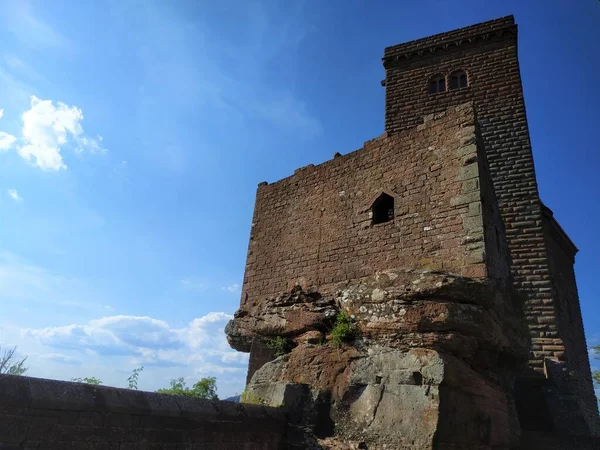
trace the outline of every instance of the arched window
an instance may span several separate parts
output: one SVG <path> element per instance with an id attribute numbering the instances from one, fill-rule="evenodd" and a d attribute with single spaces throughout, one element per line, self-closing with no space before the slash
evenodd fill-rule
<path id="1" fill-rule="evenodd" d="M 449 86 L 450 90 L 454 90 L 461 89 L 468 87 L 468 80 L 466 72 L 463 70 L 457 70 L 450 75 L 449 80 Z"/>
<path id="2" fill-rule="evenodd" d="M 429 93 L 432 94 L 446 91 L 446 81 L 445 76 L 439 74 L 432 77 L 429 82 Z"/>
<path id="3" fill-rule="evenodd" d="M 386 193 L 382 193 L 374 202 L 372 206 L 372 224 L 378 224 L 386 222 L 393 220 L 394 216 L 394 198 Z"/>

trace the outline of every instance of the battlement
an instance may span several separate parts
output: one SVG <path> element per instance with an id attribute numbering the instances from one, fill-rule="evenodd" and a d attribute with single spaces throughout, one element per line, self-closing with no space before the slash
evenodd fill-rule
<path id="1" fill-rule="evenodd" d="M 451 31 L 434 35 L 385 48 L 384 52 L 383 63 L 386 68 L 396 63 L 400 63 L 433 54 L 437 52 L 442 52 L 456 48 L 466 44 L 476 44 L 482 41 L 487 41 L 494 37 L 502 36 L 505 32 L 516 33 L 516 27 L 513 16 L 508 16 L 477 24 Z"/>
<path id="2" fill-rule="evenodd" d="M 484 154 L 478 153 L 473 105 L 465 104 L 424 119 L 424 124 L 393 136 L 386 135 L 366 142 L 363 148 L 317 165 L 306 166 L 288 177 L 273 183 L 261 185 L 258 189 L 242 296 L 255 302 L 290 289 L 295 285 L 316 287 L 322 291 L 324 286 L 365 276 L 379 270 L 401 267 L 424 268 L 475 277 L 488 276 L 485 255 L 493 256 L 496 246 L 484 252 L 484 216 L 492 210 L 482 209 L 481 202 L 487 195 L 490 207 L 495 204 L 490 183 L 480 179 L 485 173 Z M 391 219 L 384 217 L 377 223 L 376 203 L 381 196 L 389 199 Z M 490 186 L 489 193 L 482 194 L 482 187 Z"/>

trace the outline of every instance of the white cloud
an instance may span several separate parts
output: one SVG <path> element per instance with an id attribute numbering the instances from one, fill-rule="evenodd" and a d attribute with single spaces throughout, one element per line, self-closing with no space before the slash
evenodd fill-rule
<path id="1" fill-rule="evenodd" d="M 0 132 L 0 151 L 4 151 L 8 150 L 12 147 L 16 140 L 16 137 L 8 133 L 1 131 Z M 0 108 L 0 118 L 2 118 L 4 114 L 4 110 Z"/>
<path id="2" fill-rule="evenodd" d="M 30 100 L 30 108 L 22 114 L 21 145 L 17 147 L 17 151 L 20 156 L 44 170 L 55 171 L 67 168 L 61 153 L 62 149 L 67 146 L 73 147 L 76 153 L 87 151 L 93 154 L 101 154 L 106 153 L 106 149 L 101 146 L 102 136 L 92 138 L 85 136 L 81 123 L 84 118 L 82 110 L 76 106 L 69 106 L 61 102 L 55 103 L 51 100 L 43 100 L 31 95 Z M 0 132 L 0 150 L 7 150 L 13 147 L 18 138 L 5 132 Z"/>
<path id="3" fill-rule="evenodd" d="M 76 149 L 76 153 L 82 153 L 86 150 L 93 154 L 102 154 L 107 153 L 107 149 L 101 147 L 100 143 L 102 142 L 103 138 L 102 136 L 97 136 L 95 139 L 86 137 L 87 136 L 82 136 L 77 139 L 78 146 Z"/>
<path id="4" fill-rule="evenodd" d="M 25 144 L 17 152 L 24 158 L 33 162 L 43 170 L 58 170 L 67 168 L 60 153 L 62 147 L 67 141 L 69 134 L 77 138 L 83 131 L 80 122 L 84 118 L 81 110 L 75 106 L 69 107 L 60 101 L 56 107 L 51 100 L 41 100 L 34 96 L 30 96 L 31 108 L 23 113 L 22 117 L 23 123 L 22 133 Z"/>
<path id="5" fill-rule="evenodd" d="M 39 343 L 48 347 L 74 351 L 84 354 L 89 350 L 99 357 L 120 356 L 130 356 L 133 364 L 160 367 L 183 366 L 191 366 L 196 372 L 215 373 L 243 372 L 248 357 L 231 349 L 227 343 L 224 331 L 224 324 L 233 317 L 223 312 L 211 312 L 203 316 L 195 319 L 183 328 L 172 327 L 165 321 L 143 316 L 134 316 L 118 315 L 92 320 L 85 324 L 75 324 L 64 326 L 22 329 L 21 334 L 23 338 L 32 338 Z"/>
<path id="6" fill-rule="evenodd" d="M 239 284 L 235 283 L 228 286 L 223 287 L 222 290 L 225 290 L 231 293 L 236 293 L 240 291 L 240 288 Z"/>
<path id="7" fill-rule="evenodd" d="M 215 337 L 210 331 L 215 331 L 215 324 L 224 324 L 234 316 L 221 312 L 211 312 L 203 316 L 195 319 L 185 328 L 180 331 L 181 339 L 186 342 L 186 345 L 192 349 L 196 350 L 213 341 Z M 217 338 L 224 337 L 224 332 L 222 326 L 219 330 L 217 326 L 218 334 Z"/>
<path id="8" fill-rule="evenodd" d="M 224 330 L 225 325 L 232 316 L 224 312 L 211 312 L 179 325 L 159 318 L 140 315 L 123 315 L 108 313 L 102 293 L 90 288 L 84 281 L 60 275 L 27 262 L 0 249 L 0 308 L 4 312 L 0 317 L 0 341 L 9 346 L 17 345 L 23 356 L 28 356 L 29 375 L 33 376 L 66 380 L 78 376 L 97 376 L 107 385 L 124 387 L 132 369 L 142 365 L 146 368 L 140 379 L 140 389 L 153 390 L 168 386 L 170 379 L 182 376 L 188 377 L 190 386 L 197 379 L 208 376 L 217 376 L 219 395 L 226 397 L 242 391 L 249 355 L 235 351 L 228 346 Z M 29 309 L 26 319 L 31 325 L 19 326 L 18 321 L 23 320 L 23 306 Z"/>
<path id="9" fill-rule="evenodd" d="M 12 148 L 14 143 L 16 142 L 16 137 L 8 133 L 1 131 L 0 132 L 0 152 L 8 150 Z"/>
<path id="10" fill-rule="evenodd" d="M 16 189 L 8 189 L 8 191 L 7 192 L 10 198 L 15 201 L 18 202 L 22 201 L 23 199 L 19 194 Z"/>

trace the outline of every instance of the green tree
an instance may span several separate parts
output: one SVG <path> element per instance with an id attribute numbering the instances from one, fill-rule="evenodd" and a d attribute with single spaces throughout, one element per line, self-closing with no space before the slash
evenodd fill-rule
<path id="1" fill-rule="evenodd" d="M 73 378 L 69 381 L 73 382 L 84 383 L 94 385 L 101 385 L 102 381 L 95 377 L 76 377 L 78 378 Z"/>
<path id="2" fill-rule="evenodd" d="M 2 349 L 0 345 L 0 374 L 17 375 L 22 375 L 29 369 L 23 365 L 28 357 L 26 357 L 19 361 L 14 356 L 16 349 L 16 345 L 14 348 L 5 350 L 2 354 Z"/>
<path id="3" fill-rule="evenodd" d="M 144 367 L 142 366 L 136 369 L 133 369 L 132 373 L 133 374 L 128 377 L 127 382 L 128 380 L 128 388 L 131 389 L 137 390 L 138 388 L 138 381 L 139 373 L 143 371 Z"/>
<path id="4" fill-rule="evenodd" d="M 170 388 L 165 388 L 157 390 L 158 393 L 189 396 L 190 397 L 206 399 L 218 399 L 216 392 L 216 378 L 214 377 L 203 378 L 197 382 L 190 388 L 186 386 L 186 383 L 183 377 L 178 377 L 180 378 L 170 380 Z"/>

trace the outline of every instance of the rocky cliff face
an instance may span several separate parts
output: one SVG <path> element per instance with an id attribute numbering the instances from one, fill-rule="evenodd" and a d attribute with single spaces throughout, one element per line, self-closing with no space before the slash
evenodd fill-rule
<path id="1" fill-rule="evenodd" d="M 476 449 L 517 448 L 520 433 L 512 390 L 514 375 L 527 358 L 527 339 L 509 292 L 492 281 L 460 277 L 438 272 L 396 270 L 315 291 L 299 289 L 256 304 L 247 301 L 227 327 L 228 340 L 234 348 L 247 352 L 255 341 L 267 342 L 276 338 L 290 342 L 291 351 L 264 365 L 252 375 L 243 400 L 288 408 L 294 421 L 319 437 L 333 436 L 337 444 L 322 440 L 322 448 L 345 445 L 349 448 L 424 449 Z M 349 334 L 336 339 L 335 324 L 340 312 L 351 318 Z"/>

